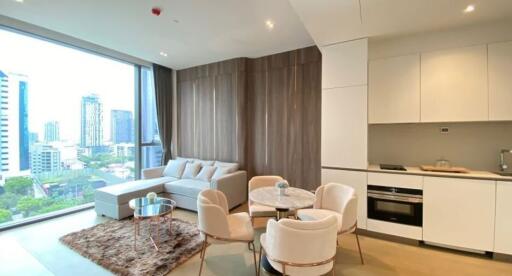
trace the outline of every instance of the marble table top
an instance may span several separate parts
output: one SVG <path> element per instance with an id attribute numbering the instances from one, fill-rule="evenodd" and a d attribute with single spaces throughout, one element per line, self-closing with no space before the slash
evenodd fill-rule
<path id="1" fill-rule="evenodd" d="M 309 207 L 313 205 L 315 199 L 315 195 L 308 191 L 301 189 L 292 187 L 288 188 L 285 195 L 279 195 L 278 189 L 274 187 L 264 187 L 253 190 L 249 194 L 250 200 L 254 202 L 259 204 L 276 208 L 291 209 L 299 209 Z"/>

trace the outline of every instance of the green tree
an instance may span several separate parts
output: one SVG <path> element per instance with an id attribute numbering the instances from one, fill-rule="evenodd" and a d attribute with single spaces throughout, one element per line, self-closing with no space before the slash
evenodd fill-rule
<path id="1" fill-rule="evenodd" d="M 6 179 L 4 187 L 6 191 L 7 192 L 20 195 L 28 195 L 33 193 L 33 188 L 32 190 L 33 183 L 31 177 L 26 177 L 21 176 L 17 177 L 11 177 Z"/>
<path id="2" fill-rule="evenodd" d="M 28 217 L 31 213 L 40 209 L 43 207 L 44 199 L 40 198 L 26 197 L 22 197 L 18 202 L 16 208 L 19 211 L 23 212 L 24 217 Z"/>
<path id="3" fill-rule="evenodd" d="M 0 208 L 3 209 L 8 209 L 15 208 L 20 197 L 19 195 L 12 193 L 6 193 L 0 196 Z"/>
<path id="4" fill-rule="evenodd" d="M 76 200 L 56 200 L 51 204 L 40 209 L 35 212 L 37 214 L 42 214 L 60 210 L 72 207 L 77 205 L 78 204 L 74 201 Z"/>
<path id="5" fill-rule="evenodd" d="M 8 210 L 4 209 L 0 209 L 0 223 L 3 223 L 11 220 L 12 218 L 11 212 Z"/>
<path id="6" fill-rule="evenodd" d="M 93 202 L 94 201 L 94 197 L 95 191 L 91 186 L 88 186 L 83 189 L 83 197 L 82 201 L 83 205 L 85 203 Z"/>

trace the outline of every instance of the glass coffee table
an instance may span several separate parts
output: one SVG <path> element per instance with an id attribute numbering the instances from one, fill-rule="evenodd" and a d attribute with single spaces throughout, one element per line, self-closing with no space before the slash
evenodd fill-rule
<path id="1" fill-rule="evenodd" d="M 152 200 L 145 197 L 140 198 L 136 198 L 129 201 L 129 205 L 134 211 L 133 221 L 134 225 L 134 251 L 136 248 L 137 236 L 140 236 L 140 223 L 145 219 L 149 219 L 149 237 L 153 245 L 157 251 L 159 250 L 160 232 L 160 223 L 168 223 L 168 231 L 170 236 L 172 232 L 171 225 L 172 227 L 172 213 L 176 206 L 176 202 L 170 199 L 158 197 Z M 154 236 L 152 232 L 156 232 Z"/>

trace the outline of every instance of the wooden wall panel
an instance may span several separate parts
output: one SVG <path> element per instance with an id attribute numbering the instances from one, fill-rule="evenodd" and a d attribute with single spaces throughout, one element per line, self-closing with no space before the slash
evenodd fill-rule
<path id="1" fill-rule="evenodd" d="M 179 95 L 187 93 L 190 83 L 195 83 L 196 111 L 192 113 L 196 119 L 184 119 L 180 116 L 191 116 L 191 111 L 187 110 L 190 100 L 185 94 L 185 100 L 179 100 L 180 131 L 179 155 L 188 156 L 193 151 L 192 157 L 239 162 L 248 172 L 249 176 L 274 174 L 283 176 L 294 186 L 314 190 L 320 183 L 320 169 L 321 63 L 321 54 L 315 46 L 297 50 L 254 59 L 240 58 L 187 69 L 178 71 Z M 196 126 L 192 134 L 189 126 L 192 121 Z M 195 144 L 191 145 L 191 139 L 186 136 L 195 136 Z"/>
<path id="2" fill-rule="evenodd" d="M 302 174 L 303 186 L 309 189 L 314 189 L 320 184 L 321 178 L 321 106 L 321 91 L 318 90 L 321 86 L 321 62 L 315 62 L 313 63 L 307 63 L 301 66 L 301 82 L 299 91 L 303 96 L 302 101 L 305 106 L 301 113 L 302 117 L 301 122 L 303 129 L 301 136 L 304 142 L 301 144 L 302 148 Z"/>
<path id="3" fill-rule="evenodd" d="M 315 46 L 307 48 L 265 57 L 249 60 L 247 88 L 249 100 L 248 107 L 248 163 L 250 176 L 272 174 L 280 175 L 287 179 L 291 185 L 308 189 L 315 189 L 320 183 L 320 127 L 321 105 L 321 54 Z"/>
<path id="4" fill-rule="evenodd" d="M 246 123 L 245 72 L 245 58 L 240 58 L 196 67 L 178 71 L 178 98 L 185 98 L 179 101 L 178 114 L 179 118 L 178 123 L 179 134 L 177 155 L 180 156 L 240 163 L 242 167 L 245 166 L 246 133 L 245 128 Z M 191 93 L 190 90 L 191 83 L 193 88 Z"/>
<path id="5" fill-rule="evenodd" d="M 213 159 L 215 158 L 214 145 L 214 95 L 213 91 L 214 89 L 214 79 L 206 77 L 198 79 L 195 94 L 196 92 L 195 123 L 195 132 L 197 136 L 196 138 L 195 151 L 194 157 L 207 160 Z"/>
<path id="6" fill-rule="evenodd" d="M 177 88 L 179 92 L 177 97 L 178 101 L 178 143 L 180 144 L 179 151 L 182 156 L 194 156 L 194 143 L 195 139 L 194 124 L 194 96 L 195 85 L 194 81 L 184 81 L 178 83 Z"/>
<path id="7" fill-rule="evenodd" d="M 216 159 L 223 160 L 229 160 L 236 156 L 237 146 L 237 125 L 236 121 L 238 116 L 237 111 L 237 92 L 235 86 L 235 80 L 236 76 L 229 74 L 231 75 L 219 75 L 215 77 L 215 112 L 214 116 L 215 124 L 215 153 L 214 155 Z"/>
<path id="8" fill-rule="evenodd" d="M 257 64 L 250 62 L 249 69 L 250 70 L 247 76 L 247 126 L 246 124 L 248 139 L 247 148 L 248 172 L 250 176 L 259 175 L 268 173 L 266 164 L 267 158 L 266 146 L 267 136 L 266 107 L 268 88 L 266 81 L 267 72 L 262 70 L 253 70 L 256 68 L 266 63 L 266 61 L 261 61 Z"/>

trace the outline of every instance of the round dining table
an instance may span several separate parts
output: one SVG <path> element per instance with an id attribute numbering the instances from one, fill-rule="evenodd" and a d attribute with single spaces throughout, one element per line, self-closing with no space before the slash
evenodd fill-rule
<path id="1" fill-rule="evenodd" d="M 315 195 L 312 193 L 303 189 L 292 187 L 287 188 L 285 194 L 281 195 L 279 189 L 275 187 L 263 187 L 252 190 L 249 194 L 250 200 L 261 205 L 272 207 L 276 209 L 276 216 L 277 220 L 288 217 L 288 212 L 291 210 L 295 210 L 312 206 L 315 200 Z"/>
<path id="2" fill-rule="evenodd" d="M 315 200 L 315 195 L 312 193 L 303 189 L 291 187 L 287 188 L 285 194 L 281 194 L 278 188 L 274 187 L 263 187 L 252 190 L 249 194 L 250 200 L 261 205 L 272 207 L 276 208 L 276 217 L 278 221 L 283 218 L 287 218 L 290 210 L 295 210 L 312 206 Z M 268 273 L 276 275 L 280 273 L 272 267 L 266 256 L 262 256 L 261 263 L 262 266 Z"/>

